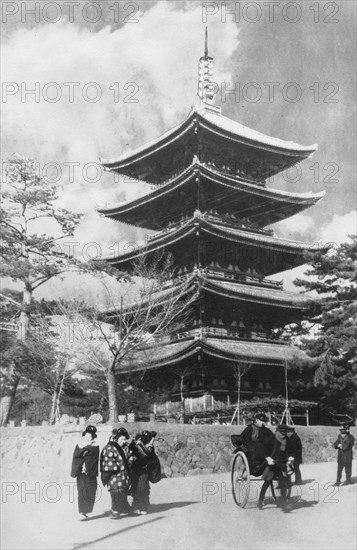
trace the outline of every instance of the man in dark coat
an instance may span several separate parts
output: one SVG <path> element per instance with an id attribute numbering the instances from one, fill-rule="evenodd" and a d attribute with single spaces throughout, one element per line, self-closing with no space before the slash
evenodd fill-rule
<path id="1" fill-rule="evenodd" d="M 287 448 L 288 460 L 293 463 L 293 468 L 295 476 L 295 485 L 302 485 L 302 479 L 301 475 L 300 466 L 302 463 L 302 443 L 300 437 L 296 433 L 294 427 L 288 425 L 287 434 Z"/>
<path id="2" fill-rule="evenodd" d="M 240 439 L 246 451 L 252 475 L 256 476 L 260 476 L 266 464 L 266 457 L 270 456 L 274 448 L 275 442 L 274 434 L 264 425 L 268 421 L 268 417 L 263 413 L 259 413 L 255 415 L 253 423 L 245 428 L 240 437 Z"/>
<path id="3" fill-rule="evenodd" d="M 346 479 L 345 485 L 351 484 L 352 461 L 353 457 L 353 452 L 352 450 L 355 442 L 355 438 L 350 434 L 350 428 L 348 424 L 343 424 L 340 428 L 340 433 L 337 439 L 333 445 L 338 451 L 337 462 L 337 477 L 336 481 L 335 486 L 340 486 L 343 469 L 345 469 Z"/>
<path id="4" fill-rule="evenodd" d="M 289 426 L 281 424 L 277 428 L 275 435 L 273 433 L 273 447 L 268 457 L 266 455 L 266 466 L 262 474 L 262 478 L 264 481 L 259 495 L 258 506 L 259 511 L 263 509 L 265 495 L 269 487 L 272 485 L 273 479 L 278 479 L 279 486 L 281 493 L 281 506 L 284 511 L 289 511 L 288 499 L 290 482 L 287 469 L 288 462 L 287 443 L 287 433 Z"/>

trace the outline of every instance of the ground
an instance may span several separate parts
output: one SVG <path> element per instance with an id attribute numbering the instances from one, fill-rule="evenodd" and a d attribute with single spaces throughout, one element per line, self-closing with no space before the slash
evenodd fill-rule
<path id="1" fill-rule="evenodd" d="M 77 518 L 76 496 L 72 479 L 65 480 L 61 483 L 42 483 L 34 481 L 12 482 L 2 481 L 1 548 L 5 550 L 16 549 L 148 549 L 228 549 L 232 548 L 255 549 L 351 549 L 356 547 L 356 477 L 353 485 L 334 488 L 336 463 L 302 464 L 303 486 L 294 488 L 292 493 L 293 507 L 291 513 L 284 513 L 270 501 L 261 512 L 256 507 L 256 496 L 260 484 L 252 488 L 250 500 L 246 509 L 240 509 L 234 504 L 230 490 L 230 474 L 222 474 L 165 479 L 151 488 L 152 512 L 146 516 L 123 517 L 118 520 L 111 519 L 109 514 L 110 502 L 109 494 L 101 487 L 101 493 L 90 520 L 81 523 Z"/>

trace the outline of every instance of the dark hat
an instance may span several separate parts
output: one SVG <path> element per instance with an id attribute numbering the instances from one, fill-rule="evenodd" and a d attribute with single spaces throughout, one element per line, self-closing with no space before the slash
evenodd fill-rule
<path id="1" fill-rule="evenodd" d="M 97 436 L 97 429 L 96 427 L 92 425 L 88 425 L 83 432 L 82 435 L 83 436 L 87 433 L 91 434 L 93 438 L 96 438 Z"/>
<path id="2" fill-rule="evenodd" d="M 123 436 L 127 439 L 129 439 L 129 434 L 127 430 L 125 428 L 121 427 L 119 428 L 114 428 L 112 431 L 111 437 L 114 439 L 118 439 L 119 437 Z"/>
<path id="3" fill-rule="evenodd" d="M 254 420 L 259 420 L 264 422 L 268 422 L 268 416 L 264 413 L 259 413 L 255 414 Z"/>
<path id="4" fill-rule="evenodd" d="M 277 430 L 282 433 L 288 433 L 286 432 L 290 431 L 290 426 L 289 426 L 286 424 L 280 424 L 279 426 L 278 424 Z"/>

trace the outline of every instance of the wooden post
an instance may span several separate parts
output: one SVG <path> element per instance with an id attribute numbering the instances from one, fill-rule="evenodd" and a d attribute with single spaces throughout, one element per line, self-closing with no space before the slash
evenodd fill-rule
<path id="1" fill-rule="evenodd" d="M 306 409 L 306 425 L 309 426 L 309 411 L 310 410 Z"/>

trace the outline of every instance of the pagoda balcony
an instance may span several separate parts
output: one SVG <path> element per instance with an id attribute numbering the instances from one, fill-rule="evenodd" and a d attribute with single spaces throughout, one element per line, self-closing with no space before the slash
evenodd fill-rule
<path id="1" fill-rule="evenodd" d="M 209 161 L 207 162 L 201 161 L 200 164 L 213 173 L 217 175 L 223 174 L 237 181 L 257 185 L 261 187 L 266 187 L 266 181 L 258 178 L 255 178 L 248 174 L 240 168 L 231 168 L 228 163 L 213 162 Z M 153 191 L 171 182 L 181 175 L 188 168 L 187 164 L 182 164 L 171 174 L 169 178 L 162 178 L 155 184 L 147 182 Z M 198 160 L 194 158 L 192 164 L 198 163 Z"/>
<path id="2" fill-rule="evenodd" d="M 243 272 L 235 268 L 228 269 L 216 266 L 209 266 L 201 270 L 205 275 L 210 275 L 214 277 L 214 278 L 228 280 L 271 288 L 283 290 L 283 282 L 270 279 L 266 279 L 265 277 L 253 272 Z"/>
<path id="3" fill-rule="evenodd" d="M 152 345 L 162 344 L 166 344 L 183 340 L 200 340 L 209 337 L 231 340 L 243 340 L 250 341 L 252 340 L 262 342 L 284 344 L 288 345 L 289 343 L 276 337 L 277 336 L 267 331 L 244 330 L 240 329 L 233 329 L 229 326 L 205 326 L 201 328 L 194 327 L 187 329 L 180 329 L 160 337 L 156 338 Z"/>
<path id="4" fill-rule="evenodd" d="M 216 223 L 217 223 L 217 219 L 225 225 L 239 229 L 245 231 L 257 233 L 272 236 L 274 236 L 274 232 L 273 229 L 266 229 L 261 227 L 257 224 L 251 221 L 247 218 L 238 218 L 233 214 L 220 214 L 215 210 L 211 210 L 201 214 L 202 218 L 207 219 Z"/>
<path id="5" fill-rule="evenodd" d="M 222 225 L 227 226 L 251 233 L 257 233 L 265 235 L 274 236 L 274 232 L 273 229 L 266 229 L 251 221 L 247 218 L 238 218 L 233 214 L 223 214 L 219 213 L 215 210 L 210 210 L 206 212 L 195 211 L 194 216 L 210 221 L 217 224 L 217 220 Z M 146 240 L 147 243 L 155 239 L 168 234 L 172 231 L 176 230 L 189 221 L 192 217 L 192 215 L 188 214 L 181 217 L 179 221 L 171 223 L 166 227 L 160 231 L 153 234 L 146 234 Z"/>
<path id="6" fill-rule="evenodd" d="M 241 168 L 232 168 L 227 164 L 216 162 L 209 161 L 205 162 L 200 162 L 204 167 L 217 174 L 224 174 L 239 181 L 252 184 L 261 186 L 262 187 L 266 187 L 266 180 L 259 178 L 255 178 L 248 174 Z"/>
<path id="7" fill-rule="evenodd" d="M 178 274 L 174 281 L 183 281 L 192 277 L 193 271 L 198 272 L 205 276 L 220 280 L 226 280 L 249 284 L 250 285 L 258 285 L 263 287 L 272 288 L 280 290 L 283 290 L 283 281 L 277 281 L 270 279 L 266 279 L 265 277 L 250 271 L 244 272 L 232 266 L 229 268 L 223 268 L 219 266 L 210 266 L 198 269 L 196 265 L 188 266 L 179 269 Z"/>

